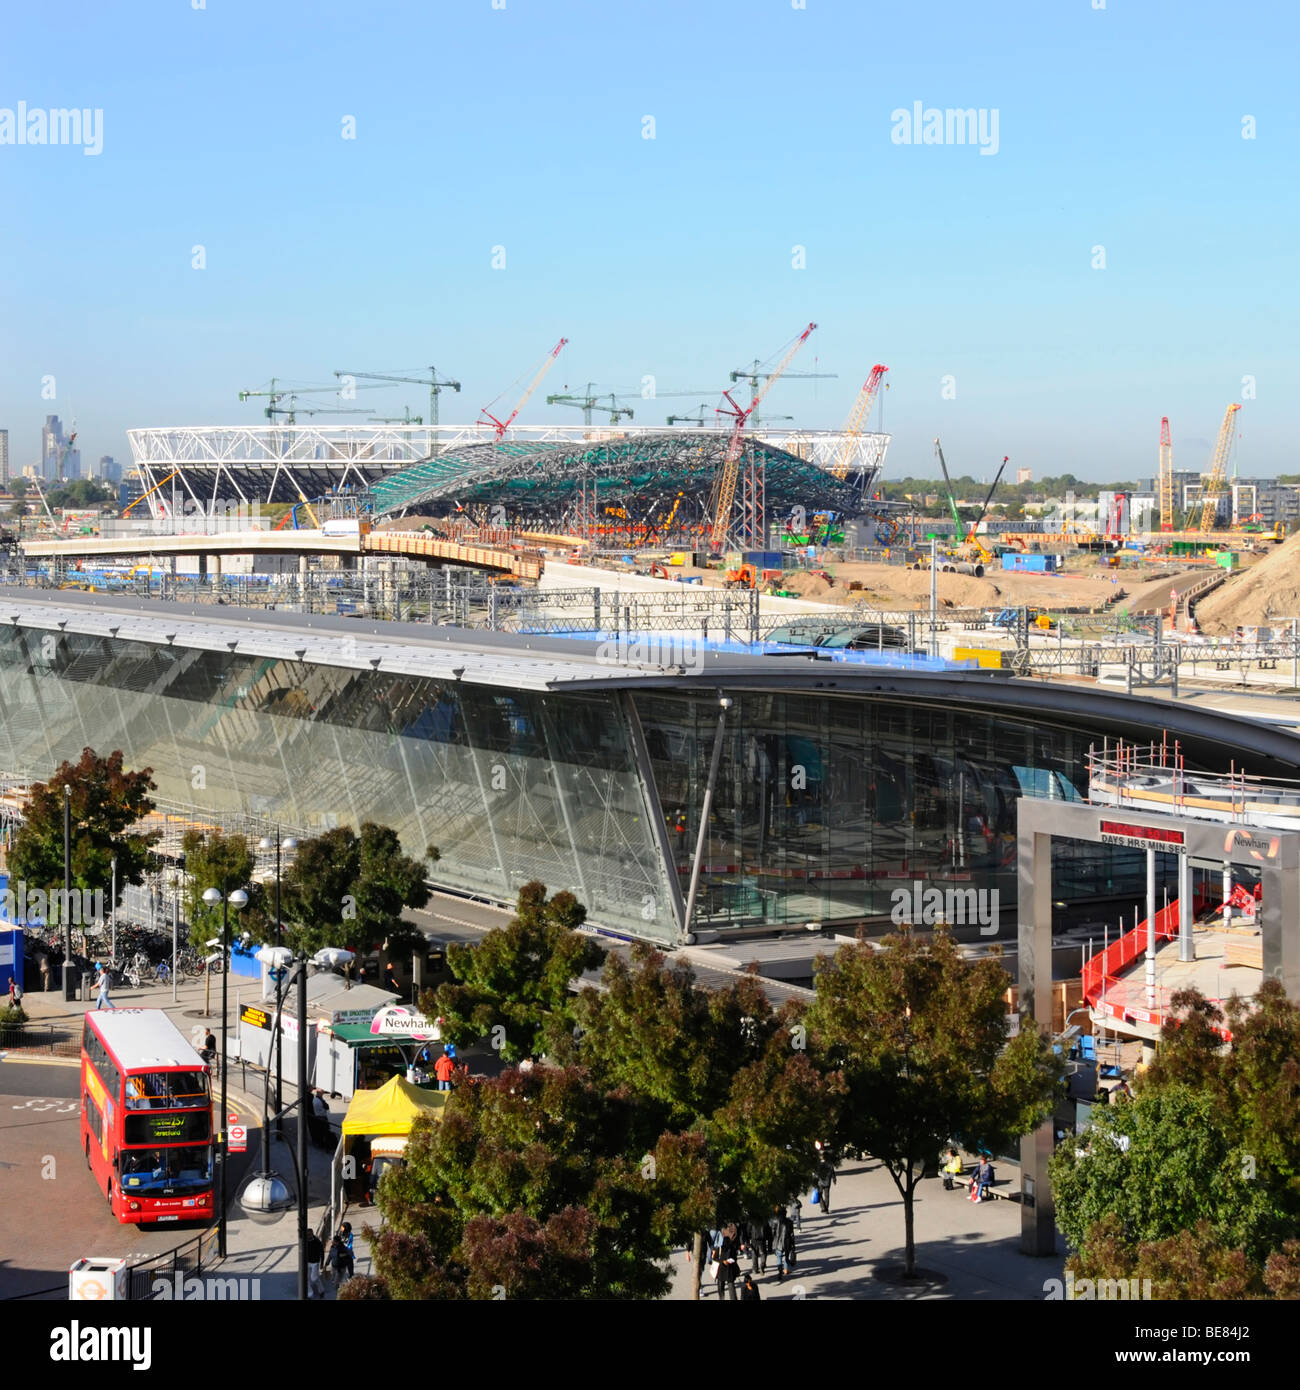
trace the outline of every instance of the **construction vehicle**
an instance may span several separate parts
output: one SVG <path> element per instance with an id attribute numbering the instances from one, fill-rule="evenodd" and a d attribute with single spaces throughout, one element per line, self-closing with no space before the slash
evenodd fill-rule
<path id="1" fill-rule="evenodd" d="M 728 589 L 740 587 L 751 589 L 782 582 L 785 573 L 779 569 L 763 569 L 760 573 L 753 564 L 744 563 L 736 568 L 725 571 L 724 580 L 724 587 Z"/>
<path id="2" fill-rule="evenodd" d="M 661 561 L 652 561 L 650 565 L 648 573 L 649 577 L 658 578 L 665 580 L 673 579 L 666 567 Z"/>
<path id="3" fill-rule="evenodd" d="M 810 577 L 822 580 L 829 586 L 834 586 L 835 582 L 834 576 L 828 571 L 824 569 L 809 570 Z"/>
<path id="4" fill-rule="evenodd" d="M 992 565 L 995 557 L 977 537 L 977 529 L 983 520 L 1009 458 L 1005 455 L 975 521 L 968 529 L 960 514 L 939 439 L 934 442 L 956 528 L 956 534 L 960 539 L 946 552 L 953 563 L 942 567 L 951 571 L 982 577 L 985 566 Z"/>

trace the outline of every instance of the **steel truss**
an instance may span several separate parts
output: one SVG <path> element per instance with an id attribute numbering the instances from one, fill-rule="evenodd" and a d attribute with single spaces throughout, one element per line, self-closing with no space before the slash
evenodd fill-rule
<path id="1" fill-rule="evenodd" d="M 629 426 L 613 429 L 572 426 L 514 427 L 499 442 L 480 427 L 385 425 L 343 427 L 266 425 L 129 430 L 133 458 L 146 490 L 160 487 L 145 503 L 156 518 L 176 504 L 295 502 L 340 491 L 371 492 L 377 512 L 503 505 L 509 515 L 594 537 L 603 533 L 652 542 L 697 537 L 712 524 L 707 498 L 726 448 L 727 435 L 690 428 L 671 430 Z M 837 432 L 761 428 L 747 443 L 745 486 L 746 534 L 759 544 L 765 505 L 854 514 L 884 462 L 890 435 L 866 434 L 856 437 L 849 475 L 839 480 L 829 472 L 847 436 Z"/>

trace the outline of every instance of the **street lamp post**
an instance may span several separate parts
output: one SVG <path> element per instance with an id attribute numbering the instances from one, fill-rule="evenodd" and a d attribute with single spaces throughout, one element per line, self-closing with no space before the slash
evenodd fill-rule
<path id="1" fill-rule="evenodd" d="M 274 915 L 275 919 L 275 945 L 279 948 L 282 944 L 281 900 L 281 849 L 291 852 L 297 849 L 298 843 L 294 837 L 281 838 L 280 828 L 277 824 L 274 842 L 268 837 L 263 837 L 259 842 L 259 849 L 268 850 L 274 845 L 276 854 L 275 897 Z M 282 1094 L 282 1038 L 278 1029 L 273 1039 L 276 1056 L 276 1086 L 277 1134 L 283 1138 L 283 1124 L 281 1100 Z"/>
<path id="2" fill-rule="evenodd" d="M 76 995 L 72 957 L 72 941 L 69 905 L 71 884 L 70 859 L 70 807 L 72 792 L 71 786 L 65 782 L 64 787 L 63 848 L 63 884 L 64 890 L 62 907 L 64 948 L 63 982 L 65 1001 L 72 1001 Z"/>
<path id="3" fill-rule="evenodd" d="M 117 877 L 118 861 L 116 855 L 111 858 L 112 882 L 112 896 L 110 905 L 111 925 L 110 959 L 114 961 L 117 959 L 116 944 L 116 910 L 117 888 Z"/>
<path id="4" fill-rule="evenodd" d="M 226 893 L 213 887 L 203 893 L 203 901 L 211 907 L 220 902 L 222 907 L 222 950 L 223 954 L 221 1020 L 220 1134 L 216 1154 L 219 1170 L 218 1253 L 223 1259 L 227 1253 L 227 1092 L 228 1028 L 227 1007 L 230 958 L 229 907 L 233 906 L 238 911 L 248 904 L 248 894 L 241 889 Z"/>

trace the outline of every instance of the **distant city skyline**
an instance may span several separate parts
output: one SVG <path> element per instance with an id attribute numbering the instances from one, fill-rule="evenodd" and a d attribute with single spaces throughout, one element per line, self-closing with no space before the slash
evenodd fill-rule
<path id="1" fill-rule="evenodd" d="M 793 369 L 838 375 L 779 381 L 762 410 L 809 428 L 839 428 L 873 362 L 891 368 L 870 424 L 894 435 L 886 475 L 921 475 L 938 435 L 955 472 L 988 477 L 1006 454 L 1010 470 L 1102 480 L 1147 476 L 1156 469 L 1161 416 L 1171 418 L 1177 467 L 1206 469 L 1225 405 L 1238 400 L 1237 465 L 1250 476 L 1298 472 L 1289 389 L 1298 371 L 1294 156 L 1300 125 L 1292 95 L 1300 13 L 1276 0 L 1235 8 L 1209 3 L 938 3 L 924 13 L 838 0 L 704 5 L 675 0 L 597 8 L 575 1 L 446 7 L 397 2 L 361 13 L 341 0 L 284 0 L 276 17 L 300 48 L 253 43 L 264 11 L 245 0 L 147 13 L 83 7 L 71 28 L 58 10 L 21 6 L 6 19 L 7 105 L 102 112 L 89 148 L 2 145 L 9 217 L 0 228 L 0 257 L 24 271 L 10 283 L 0 355 L 0 416 L 11 430 L 11 472 L 41 457 L 41 419 L 57 411 L 87 457 L 129 458 L 125 431 L 132 427 L 264 423 L 265 400 L 237 400 L 273 377 L 321 387 L 341 368 L 395 373 L 432 362 L 464 387 L 441 398 L 443 421 L 465 425 L 496 397 L 508 412 L 546 351 L 563 335 L 571 342 L 519 422 L 577 422 L 578 412 L 545 403 L 547 392 L 631 390 L 637 426 L 715 405 L 734 368 L 774 357 L 809 320 L 820 324 Z M 400 385 L 347 404 L 376 415 L 426 414 L 428 391 Z"/>

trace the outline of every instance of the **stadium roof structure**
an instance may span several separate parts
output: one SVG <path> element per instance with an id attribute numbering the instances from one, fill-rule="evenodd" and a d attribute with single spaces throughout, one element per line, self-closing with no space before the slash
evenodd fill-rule
<path id="1" fill-rule="evenodd" d="M 680 495 L 688 510 L 698 513 L 706 501 L 726 452 L 729 436 L 722 432 L 667 431 L 630 434 L 595 440 L 490 442 L 454 447 L 377 481 L 370 490 L 376 516 L 436 503 L 504 503 L 509 511 L 559 521 L 581 493 L 588 493 L 597 512 L 603 507 L 621 509 L 628 519 L 651 524 L 655 515 L 671 511 Z M 759 437 L 747 441 L 741 465 L 763 471 L 767 508 L 783 510 L 799 504 L 808 511 L 857 512 L 868 473 L 838 479 L 823 466 Z"/>

